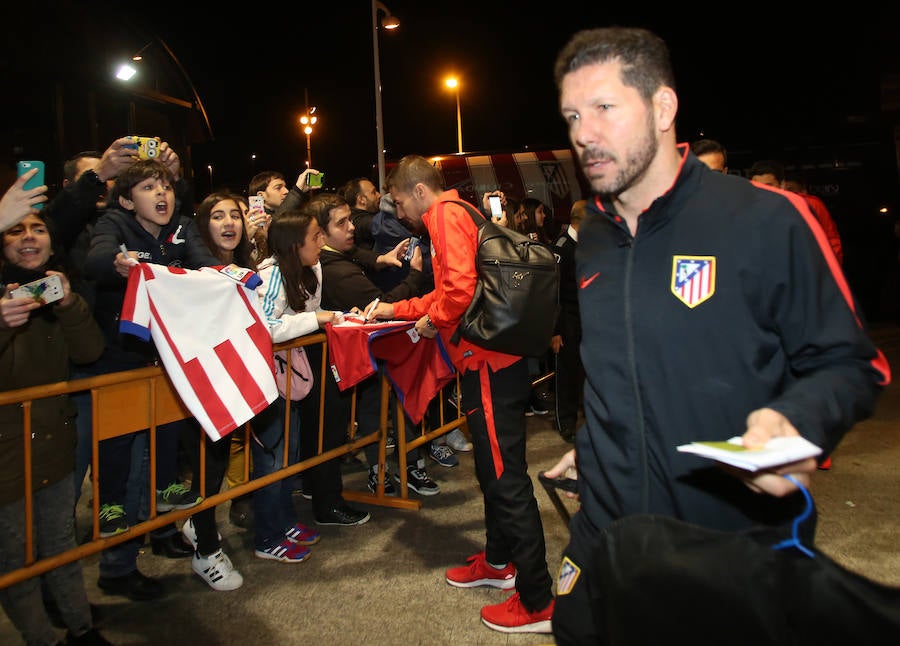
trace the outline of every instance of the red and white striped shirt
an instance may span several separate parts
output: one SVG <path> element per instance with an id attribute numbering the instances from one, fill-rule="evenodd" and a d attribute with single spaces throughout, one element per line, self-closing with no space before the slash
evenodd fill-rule
<path id="1" fill-rule="evenodd" d="M 193 270 L 147 263 L 141 263 L 130 272 L 120 320 L 120 331 L 153 341 L 167 373 L 183 402 L 212 440 L 218 440 L 249 420 L 278 397 L 272 362 L 272 342 L 255 289 L 261 280 L 254 272 L 231 265 L 223 268 L 209 267 Z"/>

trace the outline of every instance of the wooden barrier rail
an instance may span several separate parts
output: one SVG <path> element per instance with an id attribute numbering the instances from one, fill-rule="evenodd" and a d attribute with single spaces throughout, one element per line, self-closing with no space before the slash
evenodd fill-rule
<path id="1" fill-rule="evenodd" d="M 381 405 L 378 431 L 366 437 L 358 438 L 351 431 L 345 444 L 323 453 L 325 387 L 320 388 L 318 442 L 316 455 L 292 465 L 288 465 L 290 407 L 293 403 L 288 398 L 285 418 L 283 468 L 266 476 L 237 485 L 209 496 L 205 493 L 205 444 L 200 430 L 200 472 L 191 475 L 199 480 L 202 503 L 189 509 L 157 513 L 155 496 L 150 496 L 150 518 L 131 526 L 126 532 L 104 538 L 99 536 L 99 441 L 146 429 L 150 429 L 150 491 L 156 491 L 156 429 L 159 425 L 191 417 L 161 366 L 149 367 L 63 382 L 0 392 L 0 405 L 22 405 L 24 428 L 25 567 L 0 575 L 0 589 L 108 548 L 296 474 L 322 463 L 356 451 L 375 442 L 379 443 L 379 473 L 385 472 L 387 438 L 391 387 L 386 376 L 381 376 Z M 93 434 L 91 474 L 93 499 L 92 506 L 93 527 L 92 540 L 73 549 L 47 558 L 36 560 L 33 555 L 33 505 L 31 451 L 31 407 L 35 400 L 86 391 L 91 393 Z M 406 483 L 406 452 L 456 428 L 465 427 L 465 418 L 458 409 L 453 416 L 445 414 L 445 403 L 439 393 L 439 425 L 428 430 L 424 421 L 419 425 L 419 437 L 407 443 L 401 404 L 397 402 L 397 455 L 401 485 L 397 496 L 385 496 L 381 481 L 376 492 L 343 490 L 347 500 L 397 508 L 418 509 L 421 501 L 409 499 Z M 322 343 L 322 360 L 318 368 L 319 380 L 323 378 L 327 369 L 327 340 L 324 333 L 316 333 L 272 346 L 274 351 Z M 249 473 L 251 428 L 249 423 L 232 432 L 243 434 L 245 449 L 243 453 L 245 479 Z M 352 408 L 355 418 L 355 388 Z M 459 396 L 459 378 L 457 374 L 456 388 Z M 230 434 L 220 441 L 231 441 Z"/>

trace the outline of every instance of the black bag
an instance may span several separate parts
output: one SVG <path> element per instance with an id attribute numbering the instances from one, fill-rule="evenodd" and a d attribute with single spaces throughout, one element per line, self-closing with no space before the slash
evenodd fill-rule
<path id="1" fill-rule="evenodd" d="M 506 227 L 498 225 L 485 218 L 467 202 L 452 201 L 464 207 L 479 228 L 476 261 L 478 280 L 472 300 L 451 340 L 456 345 L 461 337 L 485 349 L 521 356 L 542 356 L 549 347 L 559 309 L 558 303 L 559 271 L 556 257 L 550 248 Z"/>
<path id="2" fill-rule="evenodd" d="M 605 644 L 634 646 L 689 643 L 698 644 L 818 646 L 824 644 L 896 644 L 900 638 L 900 588 L 882 584 L 848 570 L 812 546 L 813 559 L 795 549 L 772 549 L 783 534 L 763 528 L 740 533 L 723 532 L 656 515 L 635 515 L 618 520 L 605 529 L 593 551 L 592 576 L 600 585 L 592 596 L 593 616 Z M 584 643 L 579 638 L 571 639 L 557 635 L 557 644 Z M 554 620 L 566 623 L 564 608 Z M 567 628 L 577 628 L 577 619 Z M 569 632 L 564 624 L 559 632 Z"/>

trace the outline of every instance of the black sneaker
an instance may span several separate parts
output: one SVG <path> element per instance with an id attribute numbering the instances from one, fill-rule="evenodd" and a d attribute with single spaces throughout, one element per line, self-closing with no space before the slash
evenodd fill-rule
<path id="1" fill-rule="evenodd" d="M 70 630 L 67 632 L 65 644 L 68 646 L 112 646 L 112 642 L 106 640 L 94 627 L 87 632 L 78 636 L 73 635 Z"/>
<path id="2" fill-rule="evenodd" d="M 144 575 L 137 568 L 127 575 L 115 577 L 109 577 L 99 576 L 97 586 L 106 594 L 124 596 L 135 601 L 149 601 L 159 598 L 164 592 L 162 584 L 157 580 Z"/>
<path id="3" fill-rule="evenodd" d="M 129 526 L 126 518 L 126 514 L 123 506 L 116 504 L 103 504 L 99 511 L 99 537 L 106 537 L 114 536 L 128 530 Z"/>
<path id="4" fill-rule="evenodd" d="M 384 481 L 384 495 L 396 495 L 396 490 L 390 479 L 390 474 L 385 470 Z M 373 493 L 377 493 L 377 477 L 375 472 L 370 468 L 367 481 L 368 489 Z"/>
<path id="5" fill-rule="evenodd" d="M 370 514 L 350 507 L 344 504 L 330 508 L 326 513 L 315 516 L 315 522 L 319 525 L 342 526 L 352 526 L 364 524 L 370 519 Z"/>
<path id="6" fill-rule="evenodd" d="M 407 487 L 418 494 L 426 496 L 431 496 L 440 493 L 440 486 L 428 477 L 426 470 L 411 466 L 407 468 Z M 400 479 L 399 474 L 395 474 L 394 479 L 399 485 Z"/>
<path id="7" fill-rule="evenodd" d="M 200 495 L 192 491 L 180 483 L 174 483 L 162 490 L 157 490 L 157 512 L 166 512 L 175 509 L 187 509 L 198 505 L 203 499 Z"/>

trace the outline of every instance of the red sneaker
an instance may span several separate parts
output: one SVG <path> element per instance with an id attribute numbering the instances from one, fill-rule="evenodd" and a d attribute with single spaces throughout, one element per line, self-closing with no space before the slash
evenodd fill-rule
<path id="1" fill-rule="evenodd" d="M 320 538 L 319 532 L 300 523 L 297 523 L 286 531 L 286 538 L 292 542 L 299 545 L 310 546 L 319 542 Z"/>
<path id="2" fill-rule="evenodd" d="M 823 470 L 830 470 L 832 467 L 832 460 L 831 456 L 829 456 L 818 465 L 818 469 Z"/>
<path id="3" fill-rule="evenodd" d="M 551 620 L 556 600 L 551 600 L 547 607 L 538 611 L 530 612 L 522 605 L 518 592 L 499 604 L 484 606 L 481 611 L 482 623 L 495 630 L 506 633 L 552 633 Z"/>
<path id="4" fill-rule="evenodd" d="M 495 568 L 486 562 L 484 551 L 472 556 L 467 559 L 468 565 L 453 568 L 446 570 L 446 581 L 452 586 L 466 588 L 484 586 L 490 586 L 502 589 L 510 589 L 515 586 L 516 570 L 512 564 L 508 564 L 502 569 Z"/>

